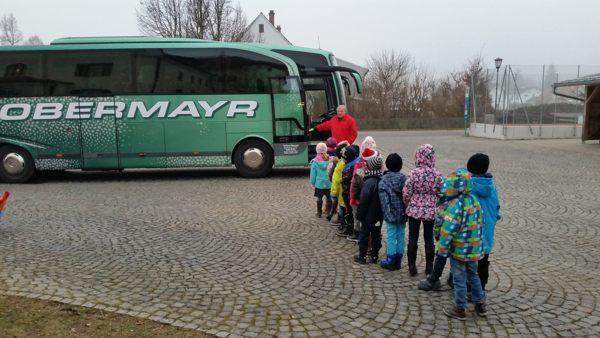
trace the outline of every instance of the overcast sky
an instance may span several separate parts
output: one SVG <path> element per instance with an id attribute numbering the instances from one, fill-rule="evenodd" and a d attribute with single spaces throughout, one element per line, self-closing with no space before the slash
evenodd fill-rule
<path id="1" fill-rule="evenodd" d="M 377 51 L 385 49 L 403 50 L 412 55 L 417 62 L 426 64 L 439 75 L 461 67 L 472 56 L 481 54 L 492 68 L 494 57 L 501 56 L 508 64 L 521 64 L 600 65 L 600 48 L 597 28 L 600 17 L 600 0 L 502 0 L 379 0 L 375 1 L 353 0 L 336 1 L 326 0 L 283 1 L 279 0 L 240 0 L 250 23 L 261 10 L 266 16 L 272 8 L 276 13 L 276 24 L 282 25 L 284 34 L 296 46 L 318 47 L 318 39 L 322 48 L 334 52 L 337 56 L 359 64 L 364 64 L 367 57 Z M 13 12 L 25 36 L 38 34 L 46 43 L 60 36 L 139 35 L 135 11 L 139 0 L 0 0 L 0 15 Z"/>

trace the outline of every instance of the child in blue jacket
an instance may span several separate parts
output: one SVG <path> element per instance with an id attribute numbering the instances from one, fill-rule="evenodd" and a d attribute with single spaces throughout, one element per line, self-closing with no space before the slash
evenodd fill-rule
<path id="1" fill-rule="evenodd" d="M 484 222 L 483 229 L 483 239 L 482 243 L 484 255 L 478 263 L 478 273 L 484 293 L 489 277 L 489 256 L 493 247 L 495 226 L 497 222 L 501 217 L 498 194 L 494 184 L 493 176 L 488 172 L 489 164 L 489 157 L 481 153 L 477 153 L 470 157 L 467 164 L 467 169 L 471 175 L 472 193 L 479 202 L 483 211 Z M 446 258 L 436 255 L 432 273 L 418 283 L 418 288 L 425 291 L 438 290 L 442 287 L 439 280 L 446 264 Z M 448 279 L 448 284 L 452 287 L 452 276 L 450 275 Z"/>
<path id="2" fill-rule="evenodd" d="M 327 170 L 329 163 L 329 157 L 327 153 L 327 145 L 322 142 L 317 144 L 316 148 L 317 156 L 311 161 L 310 180 L 311 185 L 314 187 L 314 195 L 317 199 L 317 211 L 316 216 L 321 219 L 323 212 L 323 196 L 325 198 L 327 205 L 330 209 L 330 196 L 331 182 L 329 179 Z"/>
<path id="3" fill-rule="evenodd" d="M 387 158 L 385 163 L 387 169 L 379 183 L 379 194 L 382 212 L 386 225 L 387 256 L 385 260 L 381 262 L 381 267 L 385 269 L 396 270 L 401 268 L 401 263 L 404 252 L 405 240 L 405 230 L 407 219 L 405 211 L 405 207 L 402 196 L 402 191 L 407 178 L 404 174 L 400 172 L 402 168 L 402 158 L 397 153 L 392 153 Z"/>
<path id="4" fill-rule="evenodd" d="M 484 292 L 489 276 L 489 256 L 493 248 L 495 226 L 497 222 L 501 217 L 498 194 L 494 182 L 493 176 L 488 172 L 489 164 L 489 157 L 481 153 L 477 153 L 468 160 L 467 167 L 468 171 L 472 174 L 471 180 L 473 189 L 472 193 L 478 200 L 483 210 L 484 221 L 483 234 L 483 249 L 484 255 L 478 264 L 478 274 L 481 281 L 482 288 Z"/>

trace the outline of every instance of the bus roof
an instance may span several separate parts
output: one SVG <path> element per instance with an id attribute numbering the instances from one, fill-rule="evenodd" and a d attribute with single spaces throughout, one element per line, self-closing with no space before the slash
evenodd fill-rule
<path id="1" fill-rule="evenodd" d="M 260 48 L 260 46 L 250 43 L 239 43 L 215 41 L 185 38 L 142 37 L 82 37 L 80 38 L 73 37 L 69 38 L 63 38 L 54 40 L 48 45 L 8 46 L 0 46 L 0 52 L 17 51 L 41 51 L 96 50 L 142 49 L 181 48 L 196 48 L 200 47 L 213 48 L 227 48 L 245 50 L 265 55 L 283 62 L 287 65 L 291 75 L 298 75 L 298 70 L 295 62 L 288 57 L 273 51 L 268 48 Z"/>
<path id="2" fill-rule="evenodd" d="M 49 45 L 81 44 L 100 44 L 123 43 L 178 43 L 211 42 L 211 41 L 187 38 L 168 38 L 160 37 L 138 36 L 114 36 L 112 37 L 73 37 L 61 38 L 53 40 Z"/>
<path id="3" fill-rule="evenodd" d="M 269 50 L 285 50 L 312 53 L 321 55 L 328 58 L 333 54 L 331 52 L 319 49 L 310 48 L 287 45 L 276 45 L 256 43 L 234 42 L 224 42 L 187 38 L 175 38 L 140 36 L 112 36 L 110 37 L 70 37 L 55 39 L 49 45 L 27 46 L 0 46 L 0 51 L 59 50 L 96 49 L 125 48 L 125 45 L 136 44 L 135 48 L 161 48 L 168 47 L 172 44 L 177 44 L 181 47 L 189 47 L 182 44 L 197 44 L 201 43 L 213 47 L 228 47 L 243 48 L 246 46 Z"/>
<path id="4" fill-rule="evenodd" d="M 291 45 L 278 45 L 258 43 L 246 43 L 246 44 L 265 49 L 272 50 L 279 50 L 294 51 L 318 54 L 328 58 L 334 53 L 325 50 L 312 48 L 295 46 Z"/>

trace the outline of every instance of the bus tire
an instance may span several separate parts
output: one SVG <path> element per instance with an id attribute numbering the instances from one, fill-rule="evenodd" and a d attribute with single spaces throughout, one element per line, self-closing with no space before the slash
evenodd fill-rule
<path id="1" fill-rule="evenodd" d="M 233 156 L 233 162 L 239 174 L 245 178 L 262 178 L 267 176 L 271 172 L 274 162 L 274 156 L 273 151 L 267 143 L 257 140 L 252 139 L 244 141 L 237 146 Z"/>
<path id="2" fill-rule="evenodd" d="M 28 151 L 19 147 L 11 145 L 7 145 L 0 147 L 0 181 L 7 183 L 23 183 L 29 181 L 35 172 L 35 165 L 32 157 Z"/>

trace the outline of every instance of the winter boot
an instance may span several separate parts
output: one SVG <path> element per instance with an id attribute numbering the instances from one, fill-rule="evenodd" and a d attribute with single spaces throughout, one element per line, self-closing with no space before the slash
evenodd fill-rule
<path id="1" fill-rule="evenodd" d="M 342 229 L 339 231 L 337 235 L 343 237 L 347 237 L 352 235 L 353 233 L 354 224 L 353 219 L 351 214 L 347 213 L 344 216 Z"/>
<path id="2" fill-rule="evenodd" d="M 483 302 L 475 305 L 475 311 L 479 316 L 483 317 L 487 316 L 487 307 L 485 302 Z"/>
<path id="3" fill-rule="evenodd" d="M 433 282 L 431 281 L 429 275 L 428 277 L 418 282 L 418 288 L 419 290 L 428 291 L 439 291 L 441 288 L 441 283 L 439 279 L 438 279 Z"/>
<path id="4" fill-rule="evenodd" d="M 385 260 L 381 261 L 381 262 L 380 266 L 385 269 L 390 270 L 396 270 L 397 268 L 397 262 L 398 258 L 397 255 L 393 254 L 395 255 L 388 255 Z"/>
<path id="5" fill-rule="evenodd" d="M 323 202 L 322 200 L 318 200 L 317 203 L 317 211 L 316 215 L 319 219 L 320 218 L 322 217 L 323 207 Z"/>
<path id="6" fill-rule="evenodd" d="M 397 254 L 396 257 L 396 269 L 399 270 L 401 269 L 402 264 L 401 264 L 402 262 L 403 254 Z"/>
<path id="7" fill-rule="evenodd" d="M 449 317 L 457 319 L 462 321 L 466 320 L 466 314 L 464 309 L 460 309 L 455 306 L 451 306 L 451 307 L 444 308 L 444 313 Z"/>
<path id="8" fill-rule="evenodd" d="M 359 236 L 359 232 L 355 231 L 354 230 L 352 235 L 347 236 L 347 240 L 351 241 L 358 242 Z"/>
<path id="9" fill-rule="evenodd" d="M 331 211 L 332 203 L 332 201 L 328 199 L 327 199 L 325 203 L 325 208 L 323 212 L 328 220 L 328 221 L 330 220 L 330 216 L 329 215 Z"/>
<path id="10" fill-rule="evenodd" d="M 332 226 L 337 226 L 339 227 L 341 223 L 339 219 L 339 216 L 336 217 L 336 219 L 333 219 L 333 215 L 332 215 L 329 224 Z"/>
<path id="11" fill-rule="evenodd" d="M 355 262 L 362 265 L 367 264 L 366 258 L 363 256 L 358 255 L 354 256 L 354 262 Z"/>
<path id="12" fill-rule="evenodd" d="M 418 246 L 416 245 L 408 245 L 407 252 L 409 271 L 409 275 L 413 276 L 417 275 L 418 272 L 416 266 L 416 258 Z"/>
<path id="13" fill-rule="evenodd" d="M 430 275 L 433 269 L 433 266 L 435 254 L 435 247 L 433 246 L 426 246 L 425 249 L 426 266 L 425 273 L 427 276 Z"/>
<path id="14" fill-rule="evenodd" d="M 329 213 L 327 217 L 327 220 L 330 221 L 331 224 L 333 217 L 333 216 L 337 214 L 338 205 L 337 200 L 333 201 L 328 201 L 330 206 Z"/>

